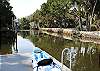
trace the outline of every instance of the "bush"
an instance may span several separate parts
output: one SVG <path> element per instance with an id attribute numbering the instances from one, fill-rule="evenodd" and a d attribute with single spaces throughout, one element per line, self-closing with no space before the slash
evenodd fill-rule
<path id="1" fill-rule="evenodd" d="M 97 29 L 96 25 L 91 25 L 91 31 L 97 31 Z"/>
<path id="2" fill-rule="evenodd" d="M 92 24 L 96 25 L 98 31 L 99 30 L 100 32 L 100 19 L 97 20 Z"/>

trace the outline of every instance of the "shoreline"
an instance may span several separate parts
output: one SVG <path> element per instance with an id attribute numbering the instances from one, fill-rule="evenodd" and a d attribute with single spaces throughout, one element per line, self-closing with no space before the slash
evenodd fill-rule
<path id="1" fill-rule="evenodd" d="M 59 28 L 40 28 L 40 30 L 46 31 L 50 32 L 57 33 L 61 32 L 62 34 L 72 36 L 75 32 L 76 35 L 80 34 L 81 36 L 81 37 L 95 39 L 99 39 L 100 41 L 100 31 L 78 31 L 73 28 L 66 28 L 68 29 L 61 28 L 63 29 Z"/>

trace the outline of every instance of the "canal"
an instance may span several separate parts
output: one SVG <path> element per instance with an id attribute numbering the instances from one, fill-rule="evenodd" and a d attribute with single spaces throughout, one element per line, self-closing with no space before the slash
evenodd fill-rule
<path id="1" fill-rule="evenodd" d="M 45 51 L 51 55 L 59 61 L 61 62 L 61 54 L 63 49 L 65 48 L 67 49 L 64 53 L 64 64 L 69 67 L 70 67 L 70 59 L 71 61 L 71 67 L 72 71 L 99 71 L 100 69 L 100 44 L 91 42 L 85 42 L 81 41 L 77 38 L 72 38 L 70 37 L 71 39 L 67 39 L 62 36 L 64 35 L 59 35 L 55 36 L 45 33 L 44 33 L 40 31 L 20 31 L 22 32 L 18 32 L 17 41 L 17 45 L 18 43 L 17 47 L 18 53 L 23 53 L 32 52 L 33 45 L 34 47 L 38 47 Z M 0 47 L 3 49 L 0 51 L 2 54 L 6 54 L 11 53 L 9 54 L 16 52 L 16 48 L 14 48 L 15 46 L 14 44 L 11 48 L 11 45 L 9 45 L 8 48 L 7 48 Z M 7 45 L 3 45 L 1 46 L 5 46 L 7 47 Z M 22 39 L 21 41 L 19 40 Z M 69 36 L 67 37 L 69 38 Z M 71 53 L 71 57 L 70 55 Z M 27 42 L 24 42 L 25 41 Z"/>

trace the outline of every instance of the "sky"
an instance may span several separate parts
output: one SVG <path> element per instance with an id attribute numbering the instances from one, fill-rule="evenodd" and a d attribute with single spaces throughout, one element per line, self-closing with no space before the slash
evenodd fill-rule
<path id="1" fill-rule="evenodd" d="M 26 17 L 24 16 L 29 16 L 30 15 L 38 9 L 40 9 L 42 4 L 46 2 L 48 0 L 10 0 L 10 5 L 14 8 L 12 10 L 16 16 L 17 18 Z"/>

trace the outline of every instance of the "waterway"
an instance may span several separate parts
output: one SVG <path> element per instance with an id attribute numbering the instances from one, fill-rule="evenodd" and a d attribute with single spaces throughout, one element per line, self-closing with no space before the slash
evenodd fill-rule
<path id="1" fill-rule="evenodd" d="M 72 38 L 68 36 L 68 38 L 66 38 L 62 35 L 56 35 L 56 36 L 45 33 L 38 31 L 20 31 L 22 32 L 18 32 L 17 38 L 17 48 L 13 48 L 16 47 L 16 45 L 14 45 L 11 47 L 8 46 L 7 50 L 5 47 L 1 52 L 4 54 L 12 53 L 13 54 L 14 52 L 23 53 L 32 52 L 33 47 L 38 47 L 45 51 L 51 55 L 59 61 L 61 62 L 61 53 L 64 48 L 66 48 L 67 49 L 64 54 L 64 64 L 69 67 L 70 67 L 70 59 L 71 61 L 71 67 L 72 71 L 99 71 L 100 69 L 100 44 L 91 42 L 87 42 L 81 41 L 77 38 Z M 2 51 L 4 50 L 6 50 L 6 52 Z"/>

